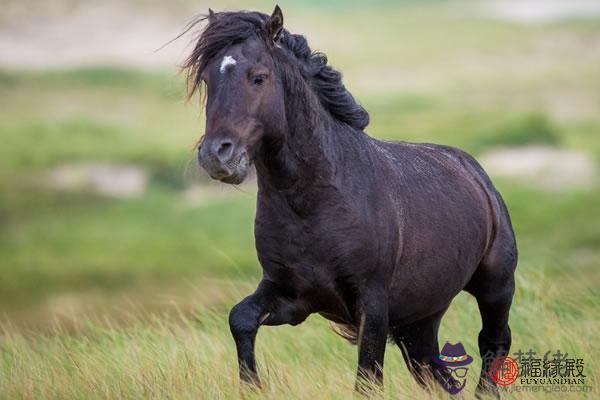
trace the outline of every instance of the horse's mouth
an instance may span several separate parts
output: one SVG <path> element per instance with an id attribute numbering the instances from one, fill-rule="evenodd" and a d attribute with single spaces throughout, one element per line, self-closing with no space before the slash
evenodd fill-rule
<path id="1" fill-rule="evenodd" d="M 242 183 L 245 179 L 247 175 L 250 164 L 248 154 L 247 152 L 242 152 L 239 156 L 231 160 L 225 164 L 223 170 L 216 176 L 210 176 L 224 183 L 237 185 Z"/>
<path id="2" fill-rule="evenodd" d="M 246 174 L 241 175 L 237 174 L 233 174 L 229 176 L 219 179 L 222 183 L 237 185 L 242 183 L 244 181 Z"/>

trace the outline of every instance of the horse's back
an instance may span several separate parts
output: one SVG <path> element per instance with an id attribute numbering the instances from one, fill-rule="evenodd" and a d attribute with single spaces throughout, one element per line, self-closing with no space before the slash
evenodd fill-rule
<path id="1" fill-rule="evenodd" d="M 492 222 L 497 225 L 507 225 L 512 229 L 508 212 L 502 197 L 481 165 L 468 153 L 458 148 L 451 146 L 427 143 L 419 143 L 384 141 L 377 141 L 389 150 L 396 158 L 396 171 L 400 181 L 420 181 L 430 189 L 446 190 L 450 192 L 464 185 L 485 196 L 477 198 L 486 200 L 482 202 L 492 213 L 494 217 Z"/>

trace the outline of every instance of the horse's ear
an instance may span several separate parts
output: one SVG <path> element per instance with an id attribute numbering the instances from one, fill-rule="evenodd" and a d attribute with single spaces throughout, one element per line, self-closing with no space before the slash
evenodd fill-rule
<path id="1" fill-rule="evenodd" d="M 214 21 L 216 16 L 214 11 L 210 8 L 208 10 L 208 19 L 209 23 Z"/>
<path id="2" fill-rule="evenodd" d="M 269 18 L 266 23 L 266 29 L 267 37 L 275 43 L 279 40 L 283 32 L 283 15 L 280 8 L 277 4 L 272 14 Z"/>

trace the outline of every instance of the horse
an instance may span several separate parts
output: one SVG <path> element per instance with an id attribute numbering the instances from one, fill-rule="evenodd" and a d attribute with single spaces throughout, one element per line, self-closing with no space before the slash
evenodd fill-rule
<path id="1" fill-rule="evenodd" d="M 438 330 L 443 315 L 458 292 L 465 291 L 476 297 L 482 323 L 478 344 L 481 357 L 504 358 L 511 346 L 509 312 L 515 288 L 514 274 L 517 262 L 516 242 L 506 205 L 486 173 L 473 157 L 457 148 L 441 145 L 377 140 L 364 132 L 369 122 L 369 114 L 343 85 L 341 73 L 330 66 L 324 53 L 312 51 L 304 37 L 284 29 L 282 11 L 277 5 L 271 15 L 249 11 L 212 12 L 199 17 L 192 25 L 203 21 L 192 51 L 182 66 L 187 75 L 189 97 L 204 89 L 206 127 L 197 149 L 198 163 L 215 180 L 234 185 L 243 182 L 254 164 L 258 188 L 254 235 L 257 253 L 263 274 L 255 291 L 232 308 L 229 314 L 230 329 L 236 345 L 241 382 L 260 389 L 254 347 L 259 326 L 298 325 L 315 312 L 339 326 L 338 333 L 358 345 L 358 364 L 355 388 L 360 392 L 382 385 L 385 348 L 388 338 L 399 346 L 408 367 L 417 382 L 428 387 L 432 379 L 454 379 L 432 359 L 439 355 Z M 476 393 L 499 393 L 489 373 L 491 363 L 484 361 Z"/>

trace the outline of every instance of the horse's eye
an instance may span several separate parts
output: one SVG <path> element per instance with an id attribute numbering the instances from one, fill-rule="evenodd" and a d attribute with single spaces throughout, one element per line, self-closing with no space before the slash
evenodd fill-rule
<path id="1" fill-rule="evenodd" d="M 256 75 L 253 79 L 253 84 L 257 86 L 259 86 L 263 84 L 267 77 L 267 75 L 265 74 L 258 74 L 260 75 Z"/>

